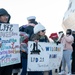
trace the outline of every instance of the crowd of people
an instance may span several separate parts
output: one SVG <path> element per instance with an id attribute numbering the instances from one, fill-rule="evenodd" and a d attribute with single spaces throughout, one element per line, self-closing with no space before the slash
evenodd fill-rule
<path id="1" fill-rule="evenodd" d="M 20 49 L 21 58 L 20 56 L 21 59 L 21 63 L 7 66 L 1 67 L 0 68 L 0 75 L 13 75 L 11 74 L 15 75 L 19 75 L 18 74 L 20 71 L 21 68 L 22 70 L 20 75 L 27 75 L 25 74 L 32 75 L 45 75 L 47 73 L 49 75 L 53 75 L 52 72 L 52 70 L 48 71 L 43 71 L 45 72 L 39 71 L 41 72 L 37 71 L 31 71 L 27 72 L 27 62 L 28 56 L 27 58 L 28 54 L 28 44 L 27 46 L 28 41 L 35 41 L 36 43 L 39 42 L 50 42 L 49 38 L 53 40 L 55 42 L 53 43 L 60 44 L 60 42 L 63 46 L 63 55 L 62 60 L 60 65 L 58 74 L 61 75 L 66 73 L 66 69 L 65 68 L 67 63 L 68 71 L 67 75 L 75 74 L 75 33 L 74 29 L 73 32 L 70 28 L 66 30 L 66 34 L 63 33 L 63 31 L 59 31 L 58 33 L 52 33 L 48 39 L 48 36 L 46 34 L 46 29 L 42 24 L 37 22 L 36 19 L 36 17 L 34 16 L 29 16 L 28 18 L 27 16 L 28 24 L 20 26 L 19 30 L 20 32 L 20 46 L 21 44 Z M 11 16 L 10 15 L 4 8 L 1 8 L 0 11 L 0 23 L 10 23 Z M 55 69 L 55 72 L 57 72 L 57 69 Z M 71 60 L 72 58 L 72 62 L 71 64 Z M 24 34 L 24 36 L 21 35 Z M 61 68 L 62 66 L 62 70 Z M 25 38 L 22 38 L 23 37 Z"/>

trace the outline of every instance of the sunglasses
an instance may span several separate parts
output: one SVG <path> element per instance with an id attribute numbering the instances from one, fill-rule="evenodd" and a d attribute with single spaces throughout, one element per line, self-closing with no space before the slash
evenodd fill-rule
<path id="1" fill-rule="evenodd" d="M 43 32 L 45 32 L 45 30 L 40 30 Z"/>

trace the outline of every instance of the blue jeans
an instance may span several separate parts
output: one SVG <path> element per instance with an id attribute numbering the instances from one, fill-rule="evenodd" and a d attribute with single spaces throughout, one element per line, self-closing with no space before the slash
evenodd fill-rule
<path id="1" fill-rule="evenodd" d="M 49 73 L 49 75 L 52 75 L 52 70 L 50 70 Z"/>
<path id="2" fill-rule="evenodd" d="M 27 71 L 27 58 L 26 60 L 23 56 L 22 58 L 22 70 L 21 75 L 26 75 Z"/>
<path id="3" fill-rule="evenodd" d="M 71 61 L 72 50 L 64 50 L 63 53 L 62 61 L 63 71 L 65 71 L 66 65 L 67 63 L 68 71 L 70 74 L 71 72 L 71 66 L 70 59 Z"/>

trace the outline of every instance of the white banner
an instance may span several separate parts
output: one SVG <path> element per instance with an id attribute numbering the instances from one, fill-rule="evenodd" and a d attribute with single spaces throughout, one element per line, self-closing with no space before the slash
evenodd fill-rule
<path id="1" fill-rule="evenodd" d="M 0 24 L 0 66 L 5 66 L 13 64 L 20 63 L 20 43 L 19 30 L 19 25 L 15 24 Z"/>
<path id="2" fill-rule="evenodd" d="M 60 65 L 62 57 L 63 51 L 63 46 L 61 44 L 57 45 L 53 43 L 37 42 L 39 43 L 37 43 L 29 41 L 28 44 L 28 60 L 27 71 L 46 71 L 54 69 L 58 69 Z"/>

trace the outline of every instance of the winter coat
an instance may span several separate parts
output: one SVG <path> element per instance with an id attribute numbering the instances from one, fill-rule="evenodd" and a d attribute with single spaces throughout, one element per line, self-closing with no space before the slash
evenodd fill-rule
<path id="1" fill-rule="evenodd" d="M 74 54 L 75 52 L 75 34 L 73 34 L 74 40 L 73 44 L 72 45 Z"/>
<path id="2" fill-rule="evenodd" d="M 37 34 L 33 34 L 30 39 L 31 41 L 38 40 L 40 41 L 38 42 L 49 42 L 49 40 L 47 36 L 45 35 L 46 36 L 41 36 Z"/>
<path id="3" fill-rule="evenodd" d="M 65 35 L 61 40 L 62 45 L 63 43 L 64 49 L 65 50 L 73 50 L 72 46 L 74 39 L 72 35 L 67 36 Z"/>
<path id="4" fill-rule="evenodd" d="M 25 32 L 28 34 L 29 34 L 29 41 L 30 39 L 30 38 L 33 33 L 33 29 L 34 27 L 29 25 L 29 26 L 26 27 L 24 31 Z"/>

